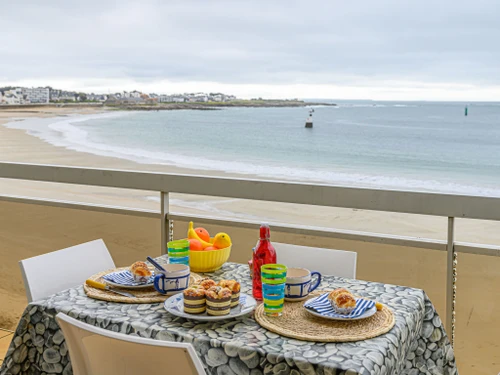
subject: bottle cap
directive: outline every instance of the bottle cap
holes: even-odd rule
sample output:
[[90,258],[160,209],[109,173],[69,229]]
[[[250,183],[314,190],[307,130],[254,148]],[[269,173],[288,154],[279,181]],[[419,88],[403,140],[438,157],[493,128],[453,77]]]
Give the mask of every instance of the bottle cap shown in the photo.
[[260,229],[260,238],[263,239],[269,239],[270,237],[270,228],[268,224],[264,223],[262,223]]

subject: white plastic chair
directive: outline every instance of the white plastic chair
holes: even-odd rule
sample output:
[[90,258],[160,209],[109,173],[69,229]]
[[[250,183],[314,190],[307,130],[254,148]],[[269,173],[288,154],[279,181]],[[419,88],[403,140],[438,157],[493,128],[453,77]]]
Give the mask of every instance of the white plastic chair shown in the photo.
[[115,268],[114,262],[107,248],[102,239],[99,239],[57,251],[19,261],[28,300],[30,302],[45,298],[53,294],[71,287],[83,284],[88,277],[96,273],[110,269]]
[[59,312],[56,317],[65,338],[71,360],[74,375],[98,375],[102,374],[113,375],[160,374],[159,373],[205,375],[203,366],[192,345],[188,343],[170,342],[150,339],[113,332],[84,323]]
[[357,252],[353,252],[320,248],[300,246],[273,242],[277,255],[277,262],[284,264],[288,267],[300,267],[319,272],[323,275],[327,275],[336,276],[354,279],[356,275]]

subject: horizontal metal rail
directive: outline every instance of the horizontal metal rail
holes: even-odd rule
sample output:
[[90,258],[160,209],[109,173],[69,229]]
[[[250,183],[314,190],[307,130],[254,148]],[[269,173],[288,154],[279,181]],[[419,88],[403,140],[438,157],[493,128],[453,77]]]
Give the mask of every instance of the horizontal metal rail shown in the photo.
[[500,220],[500,198],[466,195],[440,194],[436,193],[375,189],[300,183],[186,175],[90,168],[0,162],[0,178],[5,178],[85,185],[200,195],[312,205],[361,209],[367,210],[487,220]]
[[158,210],[137,209],[117,206],[104,205],[88,203],[77,202],[58,200],[43,198],[36,198],[20,196],[6,195],[0,195],[0,201],[47,206],[72,209],[119,214],[160,219],[160,214]]
[[[443,240],[432,239],[408,236],[403,236],[357,231],[298,225],[285,225],[281,223],[271,223],[274,230],[278,232],[321,237],[352,241],[418,248],[442,251],[447,251],[447,242]],[[158,219],[162,216],[159,210],[150,210],[67,201],[8,195],[0,195],[0,201],[16,203],[30,204],[89,211],[135,216]],[[257,221],[188,214],[170,212],[167,216],[167,220],[194,221],[205,224],[236,227],[237,228],[258,229],[261,223]],[[455,251],[459,253],[493,256],[500,256],[500,246],[462,242],[455,242]]]

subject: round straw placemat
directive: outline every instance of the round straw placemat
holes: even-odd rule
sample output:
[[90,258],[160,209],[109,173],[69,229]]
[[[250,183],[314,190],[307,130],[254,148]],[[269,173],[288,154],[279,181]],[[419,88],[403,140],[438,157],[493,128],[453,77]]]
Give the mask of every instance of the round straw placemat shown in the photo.
[[[274,317],[266,316],[264,312],[264,307],[261,303],[255,310],[255,319],[261,326],[275,333],[288,337],[307,341],[322,342],[349,342],[370,339],[388,332],[395,325],[395,319],[391,310],[383,304],[382,310],[378,311],[371,317],[364,319],[348,321],[333,320],[316,317],[306,311],[303,306],[303,302],[285,302],[282,317]],[[327,291],[311,293],[308,299],[319,295]]]
[[[91,287],[84,283],[84,291],[88,297],[96,299],[110,302],[139,304],[152,303],[159,303],[163,302],[170,297],[159,293],[153,287],[141,289],[132,289],[116,288],[117,290],[121,290],[135,295],[138,298],[129,298],[112,292]],[[116,268],[118,269],[103,271],[88,278],[105,284],[107,282],[101,277],[109,273],[128,269],[129,267]],[[202,277],[196,273],[190,272],[190,278],[189,285],[191,285],[198,280],[202,279]]]

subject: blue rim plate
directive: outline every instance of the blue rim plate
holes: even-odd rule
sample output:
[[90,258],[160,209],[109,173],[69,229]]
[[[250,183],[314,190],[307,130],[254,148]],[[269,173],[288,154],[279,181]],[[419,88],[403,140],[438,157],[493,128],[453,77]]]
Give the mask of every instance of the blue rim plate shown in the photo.
[[[150,288],[154,286],[153,277],[150,282],[142,284],[136,285],[118,283],[111,281],[107,280],[103,278],[102,279],[103,282],[110,286],[115,287],[126,289],[141,289]],[[109,272],[111,273],[120,272],[118,271],[112,271],[114,272]],[[154,276],[154,272],[153,271],[153,276]]]
[[[374,315],[377,311],[376,306],[373,306],[373,307],[367,310],[361,315],[353,318],[336,316],[324,315],[313,310],[308,308],[303,307],[307,312],[317,317],[320,317],[325,319],[336,320],[340,320],[344,321],[349,320],[358,320],[368,318]],[[309,300],[310,301],[314,301],[314,300],[319,297],[316,297]]]

